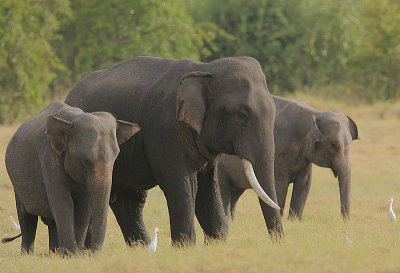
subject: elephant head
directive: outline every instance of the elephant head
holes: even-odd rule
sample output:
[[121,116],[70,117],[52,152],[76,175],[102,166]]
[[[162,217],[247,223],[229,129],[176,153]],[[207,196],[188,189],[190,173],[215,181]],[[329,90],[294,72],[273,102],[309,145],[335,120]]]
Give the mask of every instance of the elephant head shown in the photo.
[[63,158],[64,169],[66,174],[76,182],[86,186],[89,198],[88,202],[92,227],[92,242],[95,248],[102,245],[104,238],[107,213],[112,181],[112,174],[114,162],[119,152],[119,146],[140,130],[139,125],[117,120],[111,114],[103,112],[95,112],[93,113],[84,113],[80,115],[71,122],[65,120],[55,116],[48,116],[47,121],[47,129],[46,134],[50,141],[51,147],[53,151]]
[[310,129],[307,135],[306,153],[308,160],[319,166],[331,168],[335,177],[338,177],[340,191],[341,213],[344,219],[348,219],[350,214],[350,194],[351,174],[350,151],[350,147],[352,140],[359,139],[357,125],[353,120],[339,111],[325,111],[312,116],[311,125]]
[[252,58],[243,57],[239,58],[228,58],[215,61],[207,72],[201,71],[190,72],[182,77],[178,89],[176,115],[178,121],[184,122],[193,129],[195,135],[197,147],[201,154],[209,160],[213,160],[218,154],[223,153],[240,156],[249,182],[258,195],[267,227],[270,232],[276,229],[278,233],[282,233],[281,219],[275,191],[274,170],[274,154],[275,148],[273,131],[275,119],[275,104],[268,90],[263,72],[258,62]]

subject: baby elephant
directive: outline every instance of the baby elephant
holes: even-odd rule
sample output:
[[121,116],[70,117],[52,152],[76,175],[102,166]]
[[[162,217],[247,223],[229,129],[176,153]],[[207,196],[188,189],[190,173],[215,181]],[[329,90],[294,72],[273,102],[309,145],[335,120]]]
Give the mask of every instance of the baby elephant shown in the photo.
[[14,135],[8,145],[5,160],[7,170],[15,191],[16,206],[22,234],[21,252],[32,253],[37,225],[39,215],[45,223],[55,223],[56,227],[49,228],[49,241],[57,241],[60,253],[74,253],[78,250],[83,248],[89,223],[91,231],[91,244],[89,248],[94,251],[100,248],[104,241],[114,162],[119,152],[119,146],[140,130],[139,125],[117,120],[111,114],[104,112],[85,113],[81,109],[72,107],[60,102],[53,102],[38,114],[23,123]]

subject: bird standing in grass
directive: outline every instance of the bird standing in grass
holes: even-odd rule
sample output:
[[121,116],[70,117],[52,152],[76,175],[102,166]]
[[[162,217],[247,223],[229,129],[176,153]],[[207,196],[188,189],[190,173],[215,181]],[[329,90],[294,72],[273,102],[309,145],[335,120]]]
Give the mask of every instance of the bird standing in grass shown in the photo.
[[9,217],[11,221],[14,226],[14,227],[18,232],[20,229],[20,225],[17,224],[14,220],[12,216],[9,216]]
[[396,216],[392,208],[393,200],[394,202],[393,197],[389,199],[390,203],[389,210],[388,209],[389,218],[392,220],[390,221],[396,222]]
[[345,230],[342,231],[342,232],[345,236],[345,240],[348,245],[352,245],[353,242],[352,241],[348,236],[348,232]]
[[150,244],[148,248],[148,253],[155,253],[157,248],[157,234],[160,230],[158,228],[154,228],[154,239]]

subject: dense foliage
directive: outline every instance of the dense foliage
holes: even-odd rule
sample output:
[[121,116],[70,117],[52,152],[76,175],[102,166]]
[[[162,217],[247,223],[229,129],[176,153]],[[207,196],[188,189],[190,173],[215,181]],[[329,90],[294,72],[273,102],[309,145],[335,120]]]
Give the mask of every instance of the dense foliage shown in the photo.
[[64,67],[56,55],[55,50],[51,43],[54,40],[63,38],[57,34],[61,22],[69,15],[69,5],[68,0],[43,0],[39,1],[21,0],[2,0],[0,4],[0,122],[9,119],[14,119],[26,114],[33,110],[37,110],[37,106],[42,104],[44,98],[50,91],[50,86],[55,78],[57,73],[66,73]]
[[96,0],[91,1],[83,0],[70,0],[74,18],[69,23],[65,25],[61,32],[64,39],[57,44],[56,48],[62,61],[70,70],[73,78],[80,77],[95,69],[104,68],[131,58],[136,55],[143,55],[166,56],[174,58],[186,57],[198,58],[196,43],[196,35],[191,18],[186,12],[183,0],[175,0],[164,2],[157,0],[140,0],[136,1],[116,0],[112,1]]
[[172,0],[167,2],[159,0],[141,0],[137,1],[117,0],[43,0],[39,1],[27,0],[6,0],[0,2],[0,117],[0,121],[13,120],[42,106],[45,96],[55,92],[63,92],[81,77],[94,70],[104,68],[131,58],[137,55],[150,55],[177,58],[187,57],[197,59],[203,43],[211,40],[216,30],[216,26],[203,23],[195,25],[185,10],[185,0]]
[[363,93],[363,96],[369,100],[400,98],[400,1],[396,0],[363,0],[361,3],[360,15],[357,19],[357,28],[354,33],[354,45],[350,50],[352,57],[350,61],[349,71],[353,81],[352,86],[358,91]]
[[0,4],[0,122],[15,120],[32,112],[43,106],[45,98],[60,92],[65,93],[72,84],[91,71],[107,67],[139,55],[149,55],[176,58],[187,57],[207,61],[226,56],[249,55],[259,60],[266,75],[269,86],[274,93],[290,92],[303,87],[330,86],[326,90],[334,91],[343,87],[356,96],[370,101],[378,99],[397,99],[400,95],[400,2],[396,0],[345,0],[341,1],[307,0],[208,0],[197,1],[171,0],[139,0],[135,1],[121,0],[3,0]]
[[214,23],[225,30],[235,38],[227,40],[223,37],[215,40],[219,50],[214,51],[209,57],[204,59],[210,60],[225,56],[249,55],[254,57],[260,61],[268,80],[270,87],[286,91],[290,91],[298,86],[336,79],[343,73],[343,59],[346,58],[343,48],[345,46],[343,34],[345,26],[342,14],[344,7],[344,2],[316,0],[282,0],[278,1],[262,0],[230,0],[224,1],[206,0],[192,6],[193,15],[196,20],[206,20]]

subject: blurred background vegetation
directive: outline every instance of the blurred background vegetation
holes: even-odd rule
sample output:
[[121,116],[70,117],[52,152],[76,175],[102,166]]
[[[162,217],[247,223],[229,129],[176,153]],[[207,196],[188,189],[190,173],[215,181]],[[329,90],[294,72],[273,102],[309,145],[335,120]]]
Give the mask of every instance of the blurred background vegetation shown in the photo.
[[46,101],[65,94],[74,83],[92,71],[108,67],[138,55],[148,55],[175,58],[191,58],[207,62],[221,57],[247,55],[258,59],[266,75],[270,91],[275,94],[307,90],[311,92],[324,92],[336,98],[372,102],[378,100],[397,100],[400,96],[400,1],[396,0],[213,0],[194,1],[174,0],[164,1],[160,0],[2,0],[0,4],[0,123],[10,122],[21,119],[43,107]]

